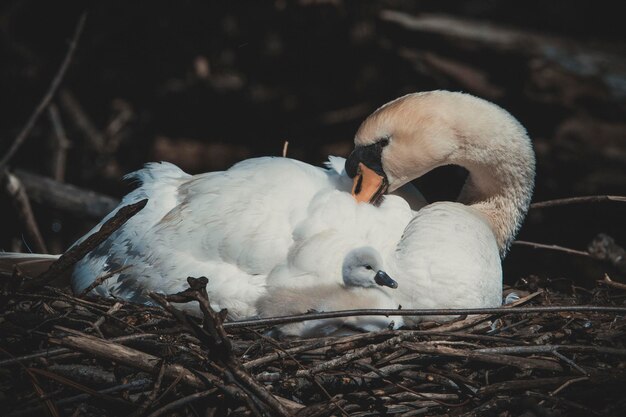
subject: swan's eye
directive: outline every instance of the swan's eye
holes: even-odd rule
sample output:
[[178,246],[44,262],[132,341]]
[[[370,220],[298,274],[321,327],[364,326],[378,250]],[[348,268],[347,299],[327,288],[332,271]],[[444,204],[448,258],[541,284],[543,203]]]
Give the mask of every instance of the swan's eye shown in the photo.
[[380,140],[378,143],[380,146],[381,147],[387,147],[385,146],[389,145],[390,141],[389,137],[385,137],[381,139]]
[[365,268],[368,270],[373,270],[373,268],[369,265],[365,265]]

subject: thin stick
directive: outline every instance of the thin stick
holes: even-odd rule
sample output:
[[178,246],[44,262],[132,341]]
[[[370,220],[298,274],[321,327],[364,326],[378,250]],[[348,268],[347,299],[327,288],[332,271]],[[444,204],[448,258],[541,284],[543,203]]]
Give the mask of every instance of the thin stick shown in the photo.
[[550,393],[551,397],[556,395],[561,391],[571,385],[575,383],[589,380],[589,377],[585,376],[586,377],[575,378],[577,379],[571,379],[562,384],[562,385]]
[[618,282],[613,281],[605,272],[604,279],[602,280],[597,280],[598,283],[617,289],[624,290],[626,290],[626,284],[625,284]]
[[626,356],[626,349],[591,345],[532,345],[528,346],[511,346],[484,348],[474,350],[474,352],[492,354],[526,354],[551,353],[558,351],[577,352],[588,353],[607,354],[621,356]]
[[195,393],[178,399],[168,404],[149,415],[148,417],[157,417],[165,415],[168,415],[174,411],[184,406],[203,398],[205,398],[215,393],[218,389],[214,388],[208,390]]
[[[73,334],[69,334],[59,338],[49,338],[51,344],[61,345],[68,348],[86,353],[90,355],[109,360],[146,372],[157,373],[162,362],[161,359],[153,355],[109,341],[86,335],[79,336]],[[195,373],[184,367],[178,364],[167,364],[164,371],[166,379],[175,379],[182,371],[183,375],[182,381],[186,384],[196,389],[206,389],[203,378],[197,376],[200,372]],[[212,383],[216,383],[216,378],[205,373],[200,373]]]
[[589,376],[589,372],[588,372],[572,360],[560,353],[556,350],[550,352],[556,357],[567,364],[571,367],[577,370],[582,374],[586,376]]
[[55,381],[63,385],[65,385],[83,392],[89,394],[89,395],[111,403],[127,407],[131,404],[127,401],[113,397],[106,394],[102,394],[95,390],[61,375],[56,374],[45,369],[34,368],[30,367],[28,371],[38,375]]
[[344,317],[359,316],[427,316],[450,315],[475,315],[484,314],[495,315],[518,314],[535,314],[559,312],[585,312],[608,313],[617,313],[626,314],[626,307],[611,307],[582,305],[584,306],[553,306],[531,307],[506,307],[484,308],[462,309],[408,309],[404,310],[384,309],[363,309],[316,313],[312,313],[277,317],[226,322],[222,325],[226,328],[235,328],[261,326],[270,326],[303,321]]
[[595,195],[593,196],[587,196],[566,198],[550,200],[539,202],[534,203],[530,205],[531,209],[543,208],[552,207],[575,204],[587,203],[604,202],[609,201],[626,202],[626,196],[602,195]]
[[142,403],[139,408],[129,415],[129,417],[142,417],[151,406],[155,405],[155,400],[160,389],[164,375],[165,367],[163,361],[156,379],[152,390],[146,399]]
[[[64,355],[67,353],[72,353],[72,350],[65,348],[55,348],[53,349],[48,349],[22,356],[13,357],[6,359],[0,361],[0,367],[14,364],[15,363],[25,362],[33,359],[42,358],[51,358],[54,356]],[[121,343],[133,340],[150,339],[158,337],[160,335],[153,333],[144,333],[140,334],[131,334],[127,336],[114,337],[109,341]]]
[[92,327],[98,331],[99,333],[99,327],[103,324],[106,319],[106,317],[116,313],[117,312],[123,307],[123,304],[119,302],[116,302],[108,311],[92,324]]
[[126,265],[121,267],[107,273],[97,278],[86,288],[77,296],[82,297],[87,295],[91,291],[103,283],[103,282],[117,274],[133,266],[131,265]]
[[53,178],[57,181],[64,182],[65,178],[67,151],[70,147],[71,143],[67,137],[65,129],[62,123],[58,108],[54,103],[50,103],[48,110],[49,117],[53,128],[56,147],[53,157]]
[[574,255],[589,257],[590,256],[589,252],[577,250],[556,245],[547,244],[543,244],[539,243],[526,241],[517,240],[513,242],[514,245],[527,246],[532,247],[536,249],[544,249],[562,252]]
[[48,90],[35,110],[32,114],[23,128],[14,141],[11,147],[0,161],[0,173],[27,138],[39,117],[48,106],[53,98],[62,81],[72,59],[85,24],[86,18],[86,13],[83,13],[79,19],[71,42],[65,57],[55,76],[52,81]]
[[[283,416],[290,416],[289,411],[278,401],[276,397],[254,379],[242,365],[238,358],[234,354],[232,344],[223,326],[224,315],[225,311],[217,313],[211,307],[206,289],[209,280],[205,277],[197,278],[188,277],[189,289],[179,293],[163,297],[155,293],[149,295],[174,315],[185,325],[189,325],[201,342],[206,345],[211,353],[211,359],[226,366],[224,372],[231,374],[237,384],[243,389],[254,395],[249,398],[254,401],[256,396],[272,411],[272,415]],[[179,311],[169,303],[171,302],[188,302],[193,300],[197,301],[204,316],[203,328],[196,327]]]
[[289,141],[284,141],[284,143],[282,153],[282,157],[287,157],[288,148],[289,144]]
[[14,173],[20,180],[23,184],[30,199],[35,202],[52,209],[59,210],[82,218],[86,217],[95,220],[99,221],[113,210],[119,205],[120,201],[114,198],[68,184],[56,181],[51,178],[16,169]]
[[4,178],[4,187],[6,192],[11,198],[12,204],[21,223],[24,228],[29,241],[34,246],[35,252],[42,253],[48,253],[47,248],[36,221],[28,196],[22,183],[16,176],[5,170],[0,176]]

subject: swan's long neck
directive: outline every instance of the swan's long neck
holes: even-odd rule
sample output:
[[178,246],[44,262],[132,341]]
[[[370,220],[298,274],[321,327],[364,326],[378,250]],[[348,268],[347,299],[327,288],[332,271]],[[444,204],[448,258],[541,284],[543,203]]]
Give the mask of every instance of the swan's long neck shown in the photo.
[[[471,174],[459,197],[459,201],[474,209],[486,218],[492,228],[503,257],[520,226],[529,206],[534,185],[535,159],[530,140],[523,126],[512,116],[497,105],[468,94],[444,91],[433,91],[407,95],[385,105],[372,114],[361,126],[355,137],[355,143],[359,148],[350,157],[354,166],[356,162],[370,163],[379,158],[392,191],[437,167],[450,164],[464,166]],[[383,146],[381,138],[388,138]]]
[[469,172],[469,176],[459,196],[458,200],[476,210],[484,216],[490,224],[503,258],[520,227],[529,207],[533,192],[535,171],[535,163],[534,152],[524,131],[514,137],[498,138],[493,140],[481,141],[470,149],[461,147],[456,163],[466,168]]

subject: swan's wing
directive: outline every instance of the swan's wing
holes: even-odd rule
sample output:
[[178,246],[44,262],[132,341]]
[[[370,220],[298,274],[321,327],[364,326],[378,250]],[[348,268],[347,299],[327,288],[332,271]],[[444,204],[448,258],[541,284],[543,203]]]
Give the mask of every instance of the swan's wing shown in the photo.
[[[179,187],[191,177],[175,165],[166,162],[146,164],[144,168],[128,175],[124,178],[139,182],[138,187],[123,198],[122,202],[97,225],[74,244],[78,245],[91,235],[100,229],[102,225],[117,213],[120,208],[147,198],[146,206],[79,262],[75,266],[72,276],[72,287],[75,292],[80,292],[91,284],[97,277],[113,271],[131,263],[137,265],[147,263],[141,258],[145,255],[142,251],[147,238],[146,234],[150,228],[159,222],[165,214],[171,210],[180,202]],[[110,295],[102,286],[96,290],[103,295]],[[107,282],[114,282],[120,278],[120,274],[115,274]]]
[[87,286],[98,276],[126,265],[132,265],[132,269],[110,278],[96,291],[109,295],[138,297],[140,290],[151,289],[165,292],[184,286],[186,277],[204,275],[208,277],[215,291],[222,291],[216,299],[225,299],[237,289],[237,285],[249,285],[251,299],[255,292],[261,291],[266,274],[285,257],[292,242],[292,229],[304,217],[311,199],[322,189],[336,187],[336,179],[325,170],[286,158],[258,158],[239,163],[229,170],[192,176],[167,169],[163,172],[154,171],[160,166],[150,166],[138,177],[142,182],[141,186],[126,197],[122,205],[148,197],[148,205],[77,265],[74,274],[74,290],[79,291]]
[[196,176],[181,187],[182,201],[151,229],[157,239],[170,241],[170,245],[192,255],[199,260],[220,260],[237,266],[248,274],[266,274],[278,263],[285,258],[289,247],[293,244],[292,232],[295,226],[305,218],[309,204],[322,189],[334,188],[335,184],[326,171],[297,161],[283,158],[260,158],[246,161],[219,175],[208,178],[204,175]]

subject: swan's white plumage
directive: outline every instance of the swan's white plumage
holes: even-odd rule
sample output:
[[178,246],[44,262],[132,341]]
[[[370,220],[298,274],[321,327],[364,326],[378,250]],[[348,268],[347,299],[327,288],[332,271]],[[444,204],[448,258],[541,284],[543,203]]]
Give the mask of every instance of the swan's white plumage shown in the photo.
[[359,204],[346,192],[335,190],[319,196],[311,202],[307,215],[293,230],[293,244],[288,253],[286,262],[278,264],[268,276],[268,286],[303,287],[322,282],[331,283],[341,283],[341,269],[344,258],[353,248],[368,245],[379,251],[384,258],[389,257],[394,250],[406,226],[414,214],[406,201],[394,195],[387,196],[380,207],[364,204]]
[[272,274],[272,285],[305,285],[310,276],[323,277],[329,282],[340,282],[342,257],[354,247],[370,244],[383,252],[398,241],[413,212],[404,199],[390,195],[381,208],[356,203],[349,193],[351,182],[344,170],[345,158],[330,157],[327,170],[289,159],[267,157],[247,160],[237,164],[228,170],[191,176],[169,163],[153,163],[128,177],[139,182],[139,187],[125,197],[120,206],[148,198],[147,206],[131,219],[96,249],[77,264],[73,276],[73,291],[80,292],[98,276],[131,265],[128,269],[108,279],[94,290],[101,295],[127,298],[140,302],[151,302],[147,294],[152,291],[170,293],[185,290],[187,276],[205,276],[209,278],[207,289],[213,305],[217,309],[228,308],[231,319],[256,315],[255,301],[266,292],[266,276]]
[[[500,256],[504,256],[529,206],[534,180],[534,155],[529,138],[520,123],[498,106],[466,94],[438,91],[405,96],[380,108],[361,125],[355,140],[356,146],[367,147],[386,137],[387,143],[378,156],[392,191],[438,166],[456,164],[466,167],[470,174],[457,203],[445,202],[425,206],[424,199],[410,188],[404,199],[389,195],[379,208],[355,202],[348,193],[352,185],[345,172],[343,159],[330,158],[326,170],[285,158],[259,158],[243,161],[227,171],[190,176],[171,164],[152,164],[132,175],[142,185],[124,198],[121,206],[149,197],[147,206],[76,266],[73,277],[73,289],[79,293],[98,276],[129,264],[133,266],[103,283],[94,291],[149,303],[148,291],[175,292],[185,289],[187,276],[208,276],[208,291],[215,308],[228,308],[232,319],[257,314],[255,303],[266,294],[266,284],[276,287],[273,294],[294,294],[313,283],[332,289],[341,281],[341,261],[352,248],[369,244],[382,255],[388,271],[399,284],[398,290],[379,289],[404,308],[486,307],[500,305],[502,275]],[[331,310],[341,304],[323,306]]]
[[209,280],[208,291],[215,308],[228,308],[232,319],[255,315],[254,303],[265,291],[265,276],[278,264],[284,261],[293,242],[292,231],[307,216],[310,203],[326,193],[350,189],[350,180],[333,169],[327,170],[286,158],[257,158],[240,162],[227,171],[190,176],[171,164],[150,164],[130,177],[140,182],[140,186],[124,198],[122,206],[148,197],[149,201],[145,208],[136,215],[78,264],[73,275],[73,289],[79,293],[98,276],[128,265],[132,266],[101,284],[94,291],[104,296],[116,296],[149,303],[148,291],[171,293],[184,290],[187,276],[207,276]]
[[[393,293],[394,297],[406,309],[432,308],[466,308],[495,307],[501,304],[502,284],[502,272],[498,246],[490,226],[481,215],[463,204],[451,202],[440,202],[429,205],[418,212],[408,225],[391,259],[386,261],[388,272],[399,283],[398,291]],[[407,322],[415,321],[415,318],[407,318]],[[446,318],[429,317],[434,320]]]

